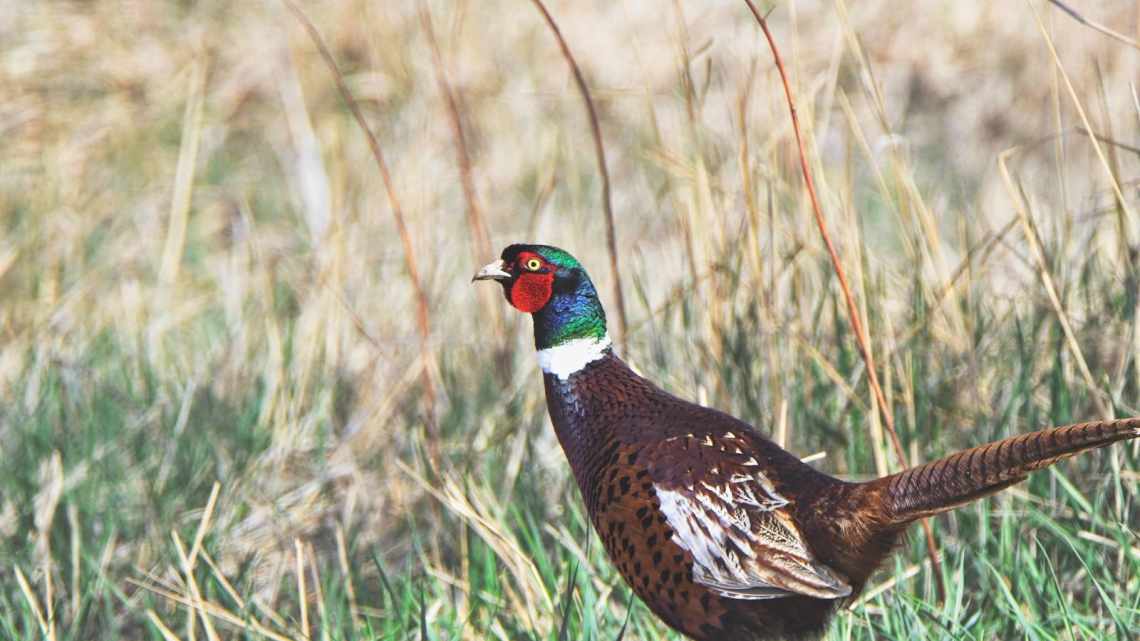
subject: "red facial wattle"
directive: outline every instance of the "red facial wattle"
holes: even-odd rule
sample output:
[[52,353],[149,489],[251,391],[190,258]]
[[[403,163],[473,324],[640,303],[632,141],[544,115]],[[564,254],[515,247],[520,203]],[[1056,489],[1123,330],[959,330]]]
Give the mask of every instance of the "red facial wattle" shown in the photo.
[[511,285],[508,298],[510,303],[516,308],[523,312],[532,313],[539,311],[545,306],[552,296],[554,273],[550,272],[524,272],[519,275]]

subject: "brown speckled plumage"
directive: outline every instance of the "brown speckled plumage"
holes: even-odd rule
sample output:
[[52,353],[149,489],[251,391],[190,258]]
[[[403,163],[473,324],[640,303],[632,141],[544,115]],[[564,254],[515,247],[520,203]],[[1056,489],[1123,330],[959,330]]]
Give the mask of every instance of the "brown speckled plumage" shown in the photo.
[[[1024,478],[1026,474],[1079,451],[1138,436],[1140,419],[1085,424],[1026,434],[970,450],[866,484],[849,484],[817,471],[763,437],[745,423],[723,413],[680,400],[647,382],[611,353],[564,380],[548,373],[544,376],[549,412],[595,527],[611,559],[634,591],[662,621],[696,639],[721,640],[816,638],[838,606],[858,593],[911,521],[995,492]],[[762,531],[750,550],[767,573],[755,573],[760,597],[726,593],[695,580],[694,555],[675,541],[676,529],[662,509],[661,492],[704,492],[713,497],[734,478],[766,479],[769,490],[752,488],[754,493],[767,492],[786,500],[742,506],[750,522]],[[807,555],[806,560],[788,552],[789,542],[772,543],[775,533],[796,538]],[[745,550],[725,549],[741,557]],[[804,570],[804,563],[822,568]]]
[[[611,560],[638,596],[667,624],[697,640],[718,641],[818,638],[837,608],[856,596],[910,523],[1004,489],[1036,470],[1079,452],[1140,436],[1140,418],[1080,424],[1013,437],[866,483],[847,483],[815,470],[732,416],[673,397],[632,371],[608,347],[600,304],[585,272],[568,253],[543,245],[513,245],[503,252],[502,259],[482,269],[475,278],[500,280],[509,302],[527,312],[534,306],[536,344],[540,350],[563,346],[565,361],[547,353],[544,378],[549,413],[595,528]],[[544,300],[520,300],[514,283],[526,279],[552,279]]]
[[[625,579],[656,615],[671,626],[697,639],[742,639],[763,638],[749,631],[762,624],[770,639],[818,632],[837,602],[805,597],[747,600],[726,597],[693,580],[693,554],[676,543],[657,494],[662,489],[681,490],[722,479],[754,466],[772,481],[775,492],[786,497],[798,495],[797,487],[825,488],[841,494],[846,484],[835,482],[756,434],[748,425],[728,415],[671,397],[634,373],[612,353],[563,381],[550,374],[544,375],[550,414],[594,525],[608,553]],[[794,504],[774,513],[787,520],[795,520]],[[742,465],[754,459],[755,465]]]

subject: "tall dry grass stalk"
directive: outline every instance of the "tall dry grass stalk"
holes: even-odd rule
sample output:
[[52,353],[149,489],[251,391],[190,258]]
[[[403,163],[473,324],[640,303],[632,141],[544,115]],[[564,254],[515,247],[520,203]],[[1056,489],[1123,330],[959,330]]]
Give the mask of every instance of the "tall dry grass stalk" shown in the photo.
[[557,41],[560,50],[573,76],[575,83],[586,109],[599,173],[602,183],[601,198],[606,231],[606,241],[609,257],[613,291],[617,310],[619,342],[625,352],[628,346],[628,324],[620,270],[609,171],[606,160],[605,147],[597,112],[586,81],[559,27],[542,0],[532,0]]
[[433,464],[439,465],[439,436],[435,386],[431,373],[435,355],[431,347],[430,306],[421,278],[416,254],[400,201],[379,141],[373,133],[345,81],[336,61],[316,26],[293,0],[282,0],[303,26],[320,53],[336,83],[338,90],[364,135],[382,178],[389,205],[403,249],[404,261],[413,290],[418,332],[420,336],[421,376],[425,423],[429,437],[427,443]]
[[[801,170],[815,220],[826,247],[843,295],[859,352],[866,366],[868,382],[900,465],[905,468],[914,462],[909,462],[894,424],[893,413],[880,385],[868,336],[864,330],[860,312],[856,306],[844,269],[827,228],[816,192],[800,127],[793,94],[777,46],[766,21],[751,0],[743,0],[761,28],[770,48],[783,85],[798,149]],[[942,582],[942,571],[932,527],[928,518],[921,520],[927,543],[927,551],[936,579],[940,599],[945,599],[945,588]]]

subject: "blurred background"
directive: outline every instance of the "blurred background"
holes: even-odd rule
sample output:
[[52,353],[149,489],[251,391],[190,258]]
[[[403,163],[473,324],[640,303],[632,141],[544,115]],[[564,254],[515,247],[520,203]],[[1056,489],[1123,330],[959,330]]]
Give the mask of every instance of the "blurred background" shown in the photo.
[[[610,270],[600,181],[585,109],[552,33],[529,1],[299,2],[324,38],[383,151],[410,245],[404,246],[381,174],[314,41],[282,2],[5,2],[0,11],[0,635],[15,639],[675,639],[625,588],[594,539],[547,419],[528,320],[509,310],[496,288],[470,286],[470,275],[512,241],[542,241],[574,252],[598,283],[617,335],[613,279],[620,276],[629,320],[624,356],[663,388],[740,416],[827,472],[856,480],[899,469],[877,416],[831,266],[807,204],[788,112],[769,49],[742,2],[550,1],[549,7],[582,69],[597,107],[610,170],[620,275]],[[823,208],[859,303],[899,433],[912,462],[1048,424],[1139,414],[1140,2],[1072,0],[1071,9],[1123,36],[1113,40],[1046,2],[792,1],[765,7],[789,71]],[[917,535],[834,625],[830,639],[1127,639],[1140,630],[1139,459],[1136,445],[1093,453],[934,523],[944,574],[936,578]],[[428,313],[419,321],[417,285]]]

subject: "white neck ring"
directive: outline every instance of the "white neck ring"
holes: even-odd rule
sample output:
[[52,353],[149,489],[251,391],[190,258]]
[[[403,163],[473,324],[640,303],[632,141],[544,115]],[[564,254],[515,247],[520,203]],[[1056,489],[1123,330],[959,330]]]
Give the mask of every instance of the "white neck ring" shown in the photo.
[[539,365],[544,373],[553,374],[559,379],[564,381],[571,375],[583,369],[590,363],[602,358],[611,345],[611,340],[607,334],[600,338],[584,338],[574,339],[555,346],[537,351]]

